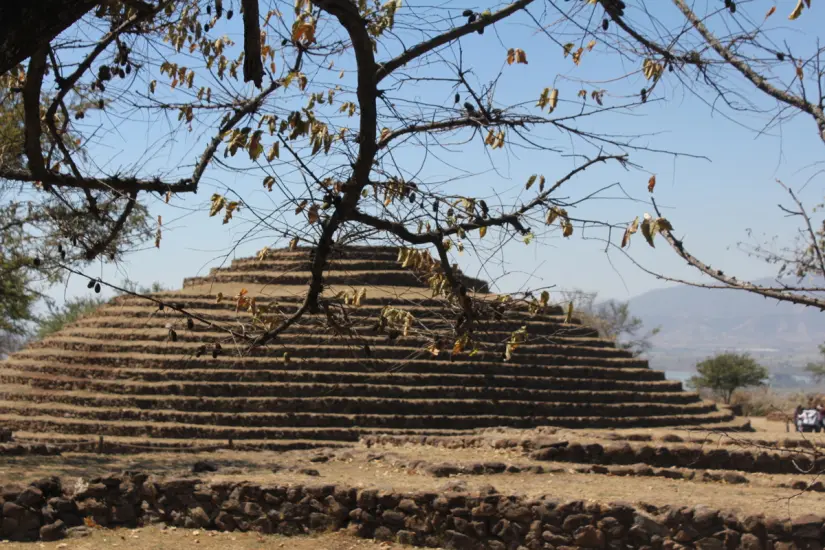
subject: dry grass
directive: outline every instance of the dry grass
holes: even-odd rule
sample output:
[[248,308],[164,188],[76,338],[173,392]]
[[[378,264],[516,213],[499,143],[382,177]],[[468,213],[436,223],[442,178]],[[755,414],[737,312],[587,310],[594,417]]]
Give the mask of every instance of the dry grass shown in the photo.
[[137,529],[94,530],[90,536],[47,543],[6,543],[2,545],[4,550],[32,550],[36,549],[57,550],[107,550],[111,549],[170,550],[254,550],[273,549],[306,550],[397,550],[413,548],[402,544],[379,543],[373,540],[358,539],[343,532],[309,536],[286,537],[274,535],[261,535],[256,533],[224,532],[167,528],[153,526]]

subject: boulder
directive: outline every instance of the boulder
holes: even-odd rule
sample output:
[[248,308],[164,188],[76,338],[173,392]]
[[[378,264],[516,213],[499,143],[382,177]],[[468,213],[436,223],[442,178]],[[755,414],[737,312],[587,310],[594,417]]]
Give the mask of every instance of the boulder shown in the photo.
[[58,520],[53,523],[40,527],[40,540],[47,542],[54,541],[66,538],[68,530],[66,525],[62,520]]

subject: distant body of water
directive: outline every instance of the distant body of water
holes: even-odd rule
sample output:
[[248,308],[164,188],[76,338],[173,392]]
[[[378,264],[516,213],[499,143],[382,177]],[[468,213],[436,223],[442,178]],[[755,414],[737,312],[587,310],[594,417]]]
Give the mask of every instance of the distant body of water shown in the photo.
[[666,370],[664,371],[666,379],[670,380],[679,381],[684,383],[688,381],[688,380],[697,373],[695,371],[673,370]]
[[[804,374],[787,374],[782,376],[783,380],[776,379],[777,374],[773,374],[769,385],[775,389],[798,389],[809,388],[817,385],[813,379],[809,376]],[[679,381],[685,384],[691,377],[696,375],[696,370],[663,370],[667,380]]]

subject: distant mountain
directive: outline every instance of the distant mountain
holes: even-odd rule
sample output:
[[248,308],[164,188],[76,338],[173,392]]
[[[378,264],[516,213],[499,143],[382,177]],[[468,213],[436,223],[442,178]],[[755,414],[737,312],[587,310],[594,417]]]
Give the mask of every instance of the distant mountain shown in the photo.
[[[723,289],[705,289],[682,285],[663,289],[652,290],[629,300],[630,310],[633,315],[640,317],[648,328],[661,327],[661,332],[653,339],[654,349],[650,355],[654,368],[677,370],[693,367],[696,362],[719,351],[747,351],[775,370],[780,367],[784,370],[803,368],[807,362],[819,358],[818,345],[825,342],[825,313],[815,309],[769,300],[747,292]],[[767,287],[776,284],[772,278],[754,282]]]

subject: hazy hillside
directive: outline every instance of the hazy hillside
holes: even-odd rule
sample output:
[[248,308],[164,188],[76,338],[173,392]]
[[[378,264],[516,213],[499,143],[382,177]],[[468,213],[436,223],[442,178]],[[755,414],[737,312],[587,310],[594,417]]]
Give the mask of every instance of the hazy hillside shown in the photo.
[[[693,288],[685,285],[663,289],[653,290],[629,300],[632,314],[643,318],[646,327],[661,326],[661,332],[654,338],[655,348],[651,355],[655,368],[678,369],[691,368],[697,360],[721,350],[749,351],[772,367],[801,368],[809,361],[818,358],[818,345],[825,340],[825,312],[770,300],[740,291]],[[774,281],[769,279],[756,282],[769,285]]]

